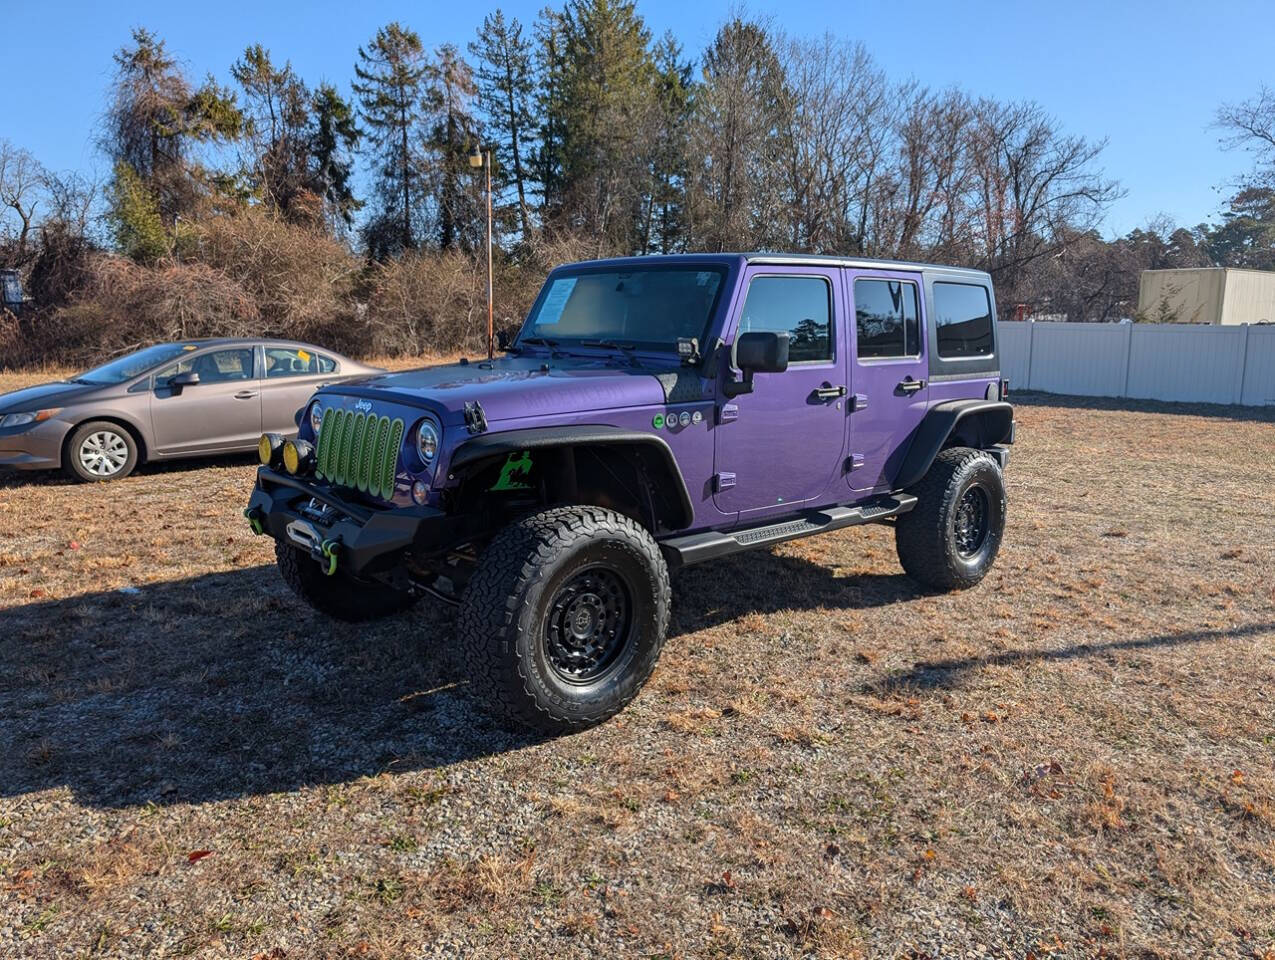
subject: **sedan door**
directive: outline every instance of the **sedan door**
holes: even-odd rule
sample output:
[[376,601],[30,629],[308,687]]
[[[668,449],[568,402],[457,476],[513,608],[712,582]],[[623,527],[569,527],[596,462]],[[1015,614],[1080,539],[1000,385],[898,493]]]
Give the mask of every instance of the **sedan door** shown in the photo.
[[[255,351],[250,345],[198,351],[157,373],[154,379],[150,404],[154,453],[163,456],[236,451],[253,448],[261,434],[261,382],[256,375]],[[177,373],[198,373],[199,382],[185,387],[170,386],[169,382]]]
[[266,344],[264,348],[265,365],[262,386],[262,412],[263,430],[294,437],[297,432],[296,415],[318,388],[336,378],[338,364],[331,358],[303,347]]

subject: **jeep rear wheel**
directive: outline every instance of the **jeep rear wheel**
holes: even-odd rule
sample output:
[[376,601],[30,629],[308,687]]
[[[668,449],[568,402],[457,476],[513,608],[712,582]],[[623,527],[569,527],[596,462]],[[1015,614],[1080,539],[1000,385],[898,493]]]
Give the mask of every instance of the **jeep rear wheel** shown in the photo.
[[295,594],[317,610],[335,619],[353,623],[374,620],[400,612],[413,606],[419,598],[376,582],[356,580],[339,571],[330,576],[326,575],[318,563],[305,551],[286,543],[275,542],[275,551],[278,568],[284,580]]
[[896,519],[896,546],[901,564],[909,576],[928,587],[940,590],[964,589],[981,581],[993,563],[1002,540],[1006,514],[1006,494],[1001,469],[989,455],[978,450],[956,447],[940,451],[924,478],[910,491],[919,499],[914,509]]
[[649,532],[630,518],[599,506],[555,507],[516,521],[495,537],[484,552],[462,599],[457,624],[459,638],[481,693],[497,720],[551,734],[573,732],[598,724],[620,711],[634,698],[652,672],[664,642],[671,600],[667,566]]

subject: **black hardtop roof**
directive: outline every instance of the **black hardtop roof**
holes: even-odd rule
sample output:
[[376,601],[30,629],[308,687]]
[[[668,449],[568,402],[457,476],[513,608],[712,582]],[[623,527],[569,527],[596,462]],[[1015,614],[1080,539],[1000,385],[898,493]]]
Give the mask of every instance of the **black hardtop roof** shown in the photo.
[[634,266],[658,263],[726,263],[737,260],[752,265],[797,265],[806,264],[867,269],[891,269],[934,272],[940,272],[951,275],[963,275],[980,281],[990,281],[990,275],[985,271],[967,267],[900,260],[892,260],[822,254],[769,252],[722,252],[714,253],[662,254],[609,258],[561,265],[567,267],[579,265],[600,266]]

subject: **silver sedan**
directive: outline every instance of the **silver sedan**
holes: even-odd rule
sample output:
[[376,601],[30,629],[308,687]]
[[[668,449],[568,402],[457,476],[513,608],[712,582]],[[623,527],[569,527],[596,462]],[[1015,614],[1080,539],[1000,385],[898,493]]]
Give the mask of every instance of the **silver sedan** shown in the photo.
[[86,481],[114,480],[128,475],[139,463],[253,450],[263,431],[295,436],[297,413],[318,386],[384,372],[316,346],[289,341],[225,339],[158,344],[118,358],[66,381],[50,383],[0,395],[0,466],[26,470],[63,468],[71,477]]

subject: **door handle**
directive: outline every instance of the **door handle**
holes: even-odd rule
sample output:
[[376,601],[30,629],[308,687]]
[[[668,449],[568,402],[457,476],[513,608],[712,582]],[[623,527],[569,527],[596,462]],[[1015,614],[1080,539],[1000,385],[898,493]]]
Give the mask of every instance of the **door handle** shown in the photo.
[[847,394],[847,387],[843,385],[841,386],[832,386],[826,384],[812,391],[812,396],[820,400],[830,400],[842,398]]
[[905,394],[909,394],[917,392],[924,388],[925,384],[925,380],[916,380],[909,376],[897,385],[897,388]]
[[238,391],[234,396],[235,399],[251,399],[257,397],[257,392],[244,390],[246,391]]

